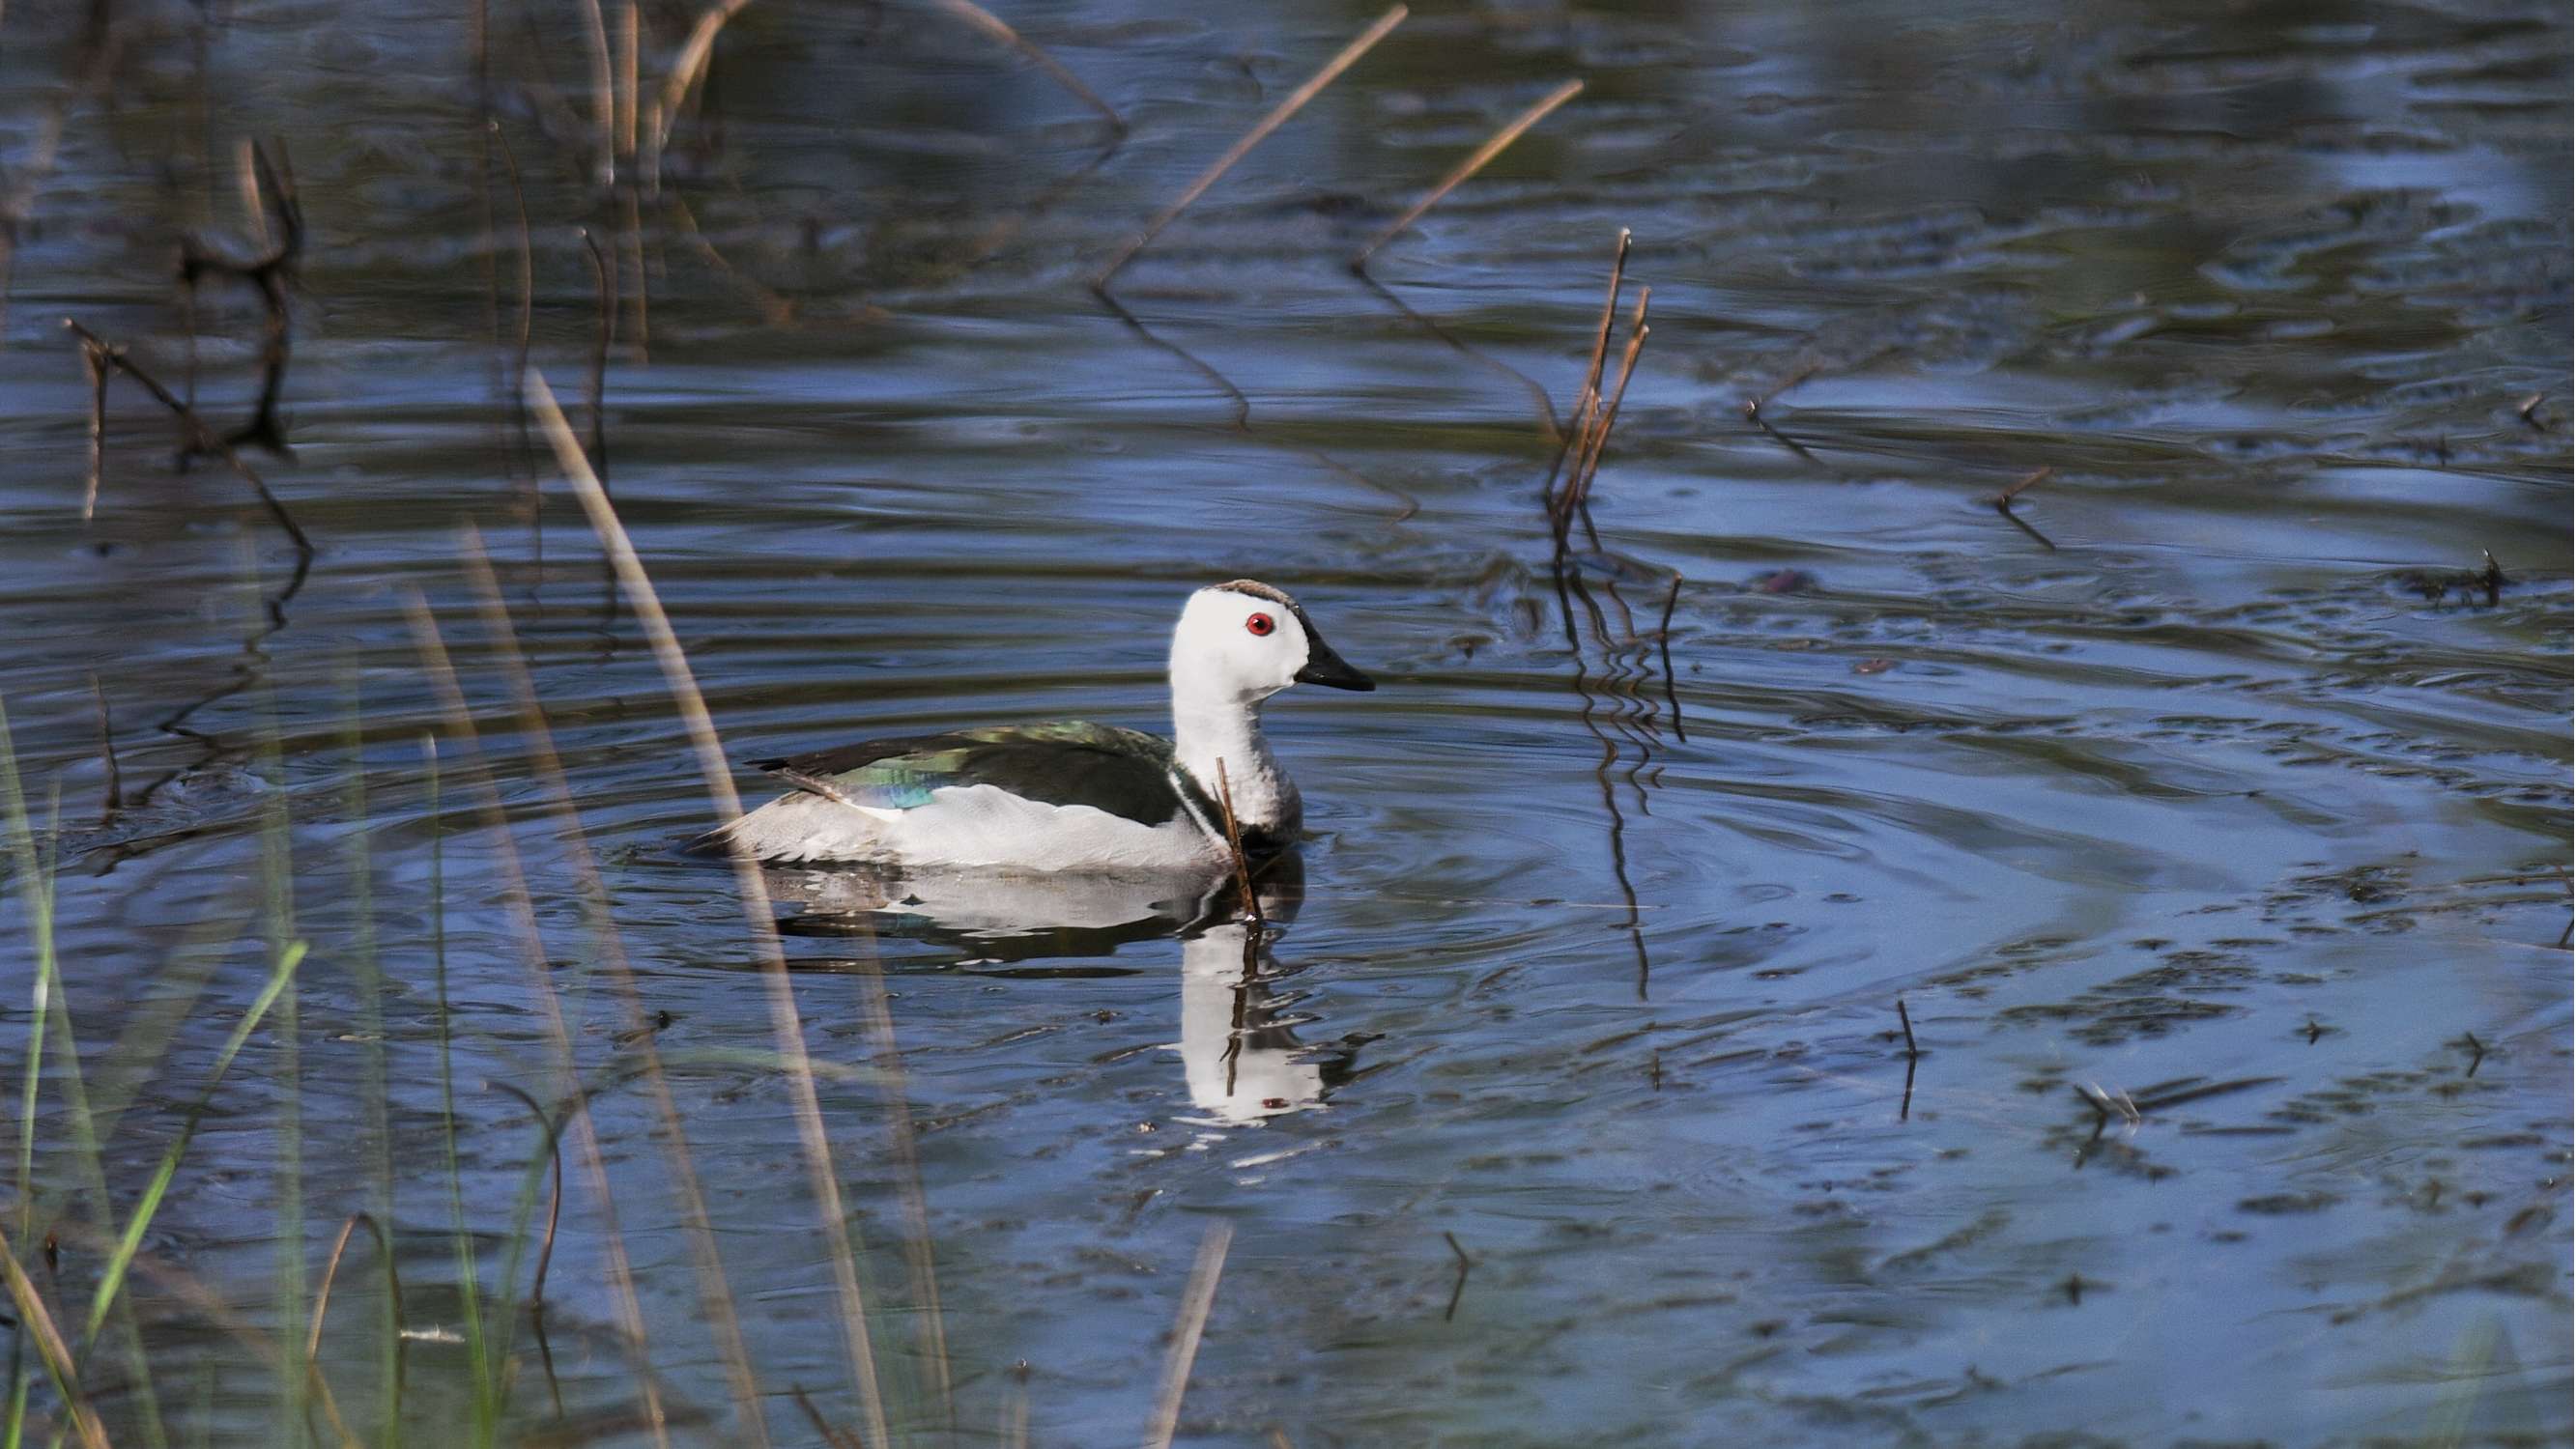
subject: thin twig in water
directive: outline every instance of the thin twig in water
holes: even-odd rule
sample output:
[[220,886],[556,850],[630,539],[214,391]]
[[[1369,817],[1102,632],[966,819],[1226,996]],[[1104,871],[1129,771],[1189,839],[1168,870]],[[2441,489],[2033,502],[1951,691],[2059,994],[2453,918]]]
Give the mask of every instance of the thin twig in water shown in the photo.
[[2017,515],[2013,507],[2014,502],[2021,493],[2053,475],[2054,466],[2042,466],[2024,475],[1989,501],[1996,511],[2050,551],[2055,551],[2056,547],[2052,540]]
[[1504,375],[1521,386],[1530,396],[1540,417],[1542,434],[1546,442],[1562,444],[1565,438],[1546,388],[1526,373],[1460,339],[1439,322],[1417,310],[1364,270],[1354,273],[1359,284],[1441,342],[1472,361]]
[[935,4],[1014,50],[1044,71],[1056,82],[1104,117],[1117,136],[1124,137],[1128,126],[1116,109],[1045,51],[1028,41],[1009,25],[970,0],[932,0]]
[[1184,1293],[1154,1413],[1143,1440],[1145,1449],[1168,1449],[1173,1437],[1195,1356],[1211,1309],[1232,1233],[1230,1222],[1220,1221],[1212,1225],[1204,1237]]
[[395,1343],[392,1402],[399,1403],[407,1358],[405,1350],[405,1318],[402,1307],[399,1268],[382,1224],[372,1215],[363,1211],[350,1214],[345,1220],[329,1253],[310,1320],[304,1358],[305,1373],[311,1385],[319,1390],[324,1409],[346,1445],[360,1443],[343,1418],[318,1360],[320,1342],[338,1271],[351,1235],[363,1223],[372,1235],[387,1276],[387,1292]]
[[1261,907],[1253,888],[1247,860],[1244,852],[1225,762],[1220,757],[1216,762],[1225,829],[1237,885],[1243,900],[1243,909],[1258,931],[1265,926]]
[[1821,371],[1824,364],[1811,361],[1797,368],[1764,393],[1746,400],[1743,405],[1743,410],[1749,419],[1759,419],[1763,408],[1778,397]]
[[93,673],[90,678],[99,731],[101,761],[105,776],[101,822],[111,821],[123,806],[121,770],[114,740],[113,724],[107,699],[97,675]]
[[1457,187],[1477,173],[1536,124],[1578,94],[1586,84],[1580,79],[1568,80],[1503,127],[1436,184],[1433,189],[1367,243],[1349,260],[1353,272],[1364,272],[1371,255],[1404,232]]
[[1682,577],[1677,572],[1668,590],[1656,634],[1660,654],[1668,705],[1671,711],[1676,741],[1688,742],[1678,699],[1670,647],[1671,625],[1682,584]]
[[1457,1261],[1457,1271],[1453,1284],[1453,1289],[1443,1313],[1443,1322],[1452,1322],[1463,1295],[1463,1290],[1473,1263],[1452,1231],[1443,1231],[1443,1237]]
[[2054,474],[2054,466],[2042,466],[2027,473],[1996,495],[1993,502],[1998,508],[2008,510],[2013,501],[2023,492]]
[[[773,1024],[820,1223],[827,1242],[853,1384],[870,1430],[864,1442],[879,1449],[888,1443],[887,1421],[844,1206],[796,1005],[776,931],[775,915],[757,862],[736,841],[727,842],[746,921],[768,991]],[[743,813],[727,759],[689,665],[635,549],[596,475],[591,471],[540,370],[528,374],[529,400],[647,635],[690,739],[718,819],[727,823]]]
[[199,449],[220,458],[250,485],[274,520],[287,534],[308,561],[314,550],[307,536],[259,475],[244,462],[230,442],[218,434],[189,406],[132,361],[121,347],[111,346],[73,319],[65,317],[64,324],[96,356],[98,365],[120,372],[139,383],[179,419],[185,432]]
[[1105,292],[1111,280],[1154,238],[1257,145],[1372,48],[1409,14],[1407,6],[1396,4],[1277,105],[1124,246],[1092,280],[1093,290]]
[[1920,1057],[1920,1053],[1910,1019],[1910,1014],[1901,996],[1895,1000],[1906,1044],[1906,1056],[1910,1059]]
[[608,354],[614,338],[617,286],[615,273],[590,230],[586,227],[579,231],[593,268],[597,293],[597,320],[590,373],[588,412],[589,434],[585,452],[604,486],[608,476],[604,420],[605,378]]

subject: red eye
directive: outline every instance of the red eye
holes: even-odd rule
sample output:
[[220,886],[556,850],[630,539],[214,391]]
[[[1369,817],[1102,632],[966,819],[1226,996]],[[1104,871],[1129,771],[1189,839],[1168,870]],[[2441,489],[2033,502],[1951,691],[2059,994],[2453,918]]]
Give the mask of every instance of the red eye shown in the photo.
[[1276,629],[1275,621],[1267,613],[1254,613],[1247,618],[1245,626],[1250,633],[1258,637],[1270,636]]

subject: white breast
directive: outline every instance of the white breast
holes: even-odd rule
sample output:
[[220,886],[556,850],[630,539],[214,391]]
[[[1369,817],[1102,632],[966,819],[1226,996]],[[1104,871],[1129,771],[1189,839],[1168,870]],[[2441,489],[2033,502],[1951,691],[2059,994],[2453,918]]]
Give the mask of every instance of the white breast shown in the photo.
[[1205,866],[1217,853],[1209,837],[1187,818],[1152,827],[1087,805],[1045,805],[988,784],[938,788],[921,806],[900,810],[852,806],[805,793],[783,797],[746,815],[729,833],[762,858],[779,861],[878,861],[914,866],[1002,868],[1023,871],[1173,871]]

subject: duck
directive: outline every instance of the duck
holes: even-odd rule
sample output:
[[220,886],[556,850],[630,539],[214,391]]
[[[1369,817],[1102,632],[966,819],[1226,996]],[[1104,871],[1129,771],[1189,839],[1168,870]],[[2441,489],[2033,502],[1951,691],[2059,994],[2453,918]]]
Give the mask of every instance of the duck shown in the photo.
[[947,733],[876,739],[824,751],[748,762],[794,788],[705,836],[702,843],[780,865],[849,863],[940,870],[1165,874],[1226,868],[1232,861],[1224,804],[1228,799],[1246,854],[1276,854],[1292,842],[1302,820],[1302,798],[1262,734],[1261,711],[1268,698],[1298,683],[1369,692],[1377,683],[1335,652],[1294,597],[1267,583],[1240,578],[1196,589],[1188,598],[1173,632],[1168,663],[1173,737],[1076,720],[974,728]]

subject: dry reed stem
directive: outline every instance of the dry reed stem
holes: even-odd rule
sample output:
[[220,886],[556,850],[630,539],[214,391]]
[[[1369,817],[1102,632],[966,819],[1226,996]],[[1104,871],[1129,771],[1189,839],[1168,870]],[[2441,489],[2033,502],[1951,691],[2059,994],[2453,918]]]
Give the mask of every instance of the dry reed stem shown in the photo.
[[1606,403],[1596,407],[1597,415],[1586,430],[1578,434],[1579,442],[1574,469],[1568,474],[1557,508],[1557,534],[1562,538],[1572,518],[1587,506],[1589,492],[1642,346],[1651,329],[1645,324],[1652,288],[1641,288],[1632,316],[1617,381]]
[[288,534],[300,553],[308,562],[315,551],[308,537],[262,479],[239,455],[232,445],[214,431],[195,410],[130,360],[121,347],[112,346],[68,316],[63,323],[97,358],[99,365],[125,374],[147,390],[179,419],[193,446],[224,461],[234,472],[250,485],[275,522]]
[[1587,435],[1599,402],[1599,386],[1624,278],[1624,267],[1631,248],[1632,232],[1623,226],[1617,236],[1608,288],[1581,386],[1569,414],[1569,423],[1541,492],[1552,514],[1556,511],[1556,482],[1569,457]]
[[673,126],[692,94],[701,85],[712,58],[712,48],[722,27],[751,0],[724,0],[701,15],[677,55],[662,85],[660,97],[643,132],[649,147],[639,165],[642,181],[659,198],[663,160]]
[[580,8],[584,38],[591,71],[595,157],[594,162],[595,183],[604,192],[615,180],[616,99],[609,40],[600,0],[585,0]]
[[17,1307],[21,1328],[34,1337],[38,1353],[62,1397],[85,1449],[109,1449],[109,1442],[97,1414],[87,1401],[79,1380],[79,1369],[36,1286],[29,1280],[4,1232],[0,1232],[0,1273],[5,1273],[8,1290]]
[[[779,943],[773,909],[758,864],[738,842],[727,843],[747,924],[761,969],[821,1226],[829,1248],[853,1383],[871,1431],[864,1442],[879,1449],[888,1443],[887,1425],[845,1213],[798,1012]],[[729,822],[743,813],[722,746],[688,662],[631,541],[599,481],[586,462],[540,370],[531,370],[527,380],[530,402],[645,631],[690,739],[719,821]]]
[[1110,281],[1166,227],[1247,154],[1371,49],[1408,16],[1408,6],[1399,3],[1393,6],[1267,114],[1146,225],[1142,232],[1121,248],[1091,282],[1095,291],[1105,291]]
[[2008,510],[2012,502],[2024,491],[2053,475],[2054,466],[2042,466],[2022,476],[1992,499],[1996,508]]
[[[541,1019],[566,1087],[565,1096],[576,1101],[580,1086],[570,1038],[543,945],[543,938],[509,821],[491,772],[482,760],[477,732],[436,620],[417,589],[406,591],[404,607],[450,734],[463,746],[480,813],[504,873],[505,905],[540,1007]],[[649,1372],[648,1340],[608,1186],[605,1163],[588,1113],[573,1118],[574,1150],[594,1188],[603,1222],[603,1235],[613,1246],[609,1254],[612,1292],[621,1324],[626,1330],[658,1444],[667,1445],[658,1390]]]
[[1144,1449],[1167,1449],[1172,1441],[1193,1363],[1210,1312],[1232,1233],[1232,1223],[1221,1220],[1212,1225],[1204,1237],[1185,1290],[1154,1414],[1143,1439]]
[[[677,1194],[699,1284],[701,1303],[740,1411],[756,1424],[759,1390],[727,1282],[682,1115],[673,1097],[596,860],[588,845],[568,781],[478,531],[469,522],[462,530],[460,556],[483,622],[519,714],[522,738],[562,846],[586,895],[598,949],[623,1007],[627,1030],[660,1125],[670,1177]],[[621,1237],[608,1234],[612,1278],[629,1274]],[[612,1201],[603,1175],[589,1184],[603,1205]],[[637,1321],[620,1325],[641,1342],[640,1309]]]
[[619,9],[619,24],[616,38],[618,74],[614,108],[617,152],[621,159],[631,159],[636,152],[640,31],[640,17],[636,0],[624,0]]
[[1536,124],[1585,89],[1583,79],[1568,80],[1503,127],[1438,182],[1432,190],[1361,248],[1348,263],[1353,272],[1363,272],[1371,256],[1414,224],[1458,186],[1476,174]]
[[1044,71],[1061,86],[1104,117],[1113,129],[1115,135],[1122,137],[1127,133],[1127,125],[1117,110],[1045,51],[1024,38],[1012,27],[971,0],[933,0],[934,4],[965,21],[1017,52]]
[[97,350],[84,344],[82,352],[85,371],[90,387],[91,403],[88,427],[88,466],[81,516],[84,523],[92,522],[102,481],[105,425],[105,401],[110,368]]

